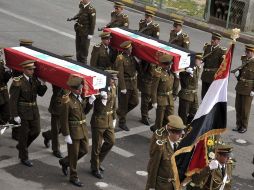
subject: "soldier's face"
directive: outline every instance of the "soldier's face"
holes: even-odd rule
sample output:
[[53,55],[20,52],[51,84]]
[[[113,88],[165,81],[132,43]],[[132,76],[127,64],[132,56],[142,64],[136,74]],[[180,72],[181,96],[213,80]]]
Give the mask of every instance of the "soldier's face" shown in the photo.
[[216,158],[220,164],[226,164],[229,159],[229,155],[227,154],[220,154],[218,153]]
[[252,51],[246,50],[245,53],[247,58],[250,58],[254,57],[254,52]]
[[89,0],[81,0],[82,3],[85,4],[89,3],[91,1]]
[[212,37],[211,41],[211,45],[214,46],[218,45],[220,42],[220,40],[216,38],[214,38]]
[[129,55],[132,53],[132,47],[133,46],[129,47],[126,51]]
[[148,23],[152,21],[152,17],[147,15],[145,15],[145,19],[147,23],[148,21]]
[[30,68],[31,69],[24,69],[23,71],[26,76],[31,77],[32,77],[34,73],[34,69]]
[[182,26],[180,25],[175,25],[175,23],[173,26],[173,30],[176,32],[180,32],[182,30]]
[[121,13],[123,10],[123,8],[121,7],[114,7],[115,9],[116,14],[117,13]]
[[199,67],[200,67],[200,66],[202,62],[200,59],[196,59],[195,61],[195,65]]
[[106,46],[108,46],[110,43],[110,39],[109,38],[107,39],[102,39],[102,43]]
[[176,142],[180,140],[179,139],[182,137],[183,133],[182,130],[169,130],[170,137],[169,135],[169,137],[172,142]]

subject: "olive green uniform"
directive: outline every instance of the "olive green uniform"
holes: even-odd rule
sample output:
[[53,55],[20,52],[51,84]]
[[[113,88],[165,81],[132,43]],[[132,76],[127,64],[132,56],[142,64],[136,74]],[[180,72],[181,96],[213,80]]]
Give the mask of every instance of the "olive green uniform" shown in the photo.
[[110,47],[105,47],[105,46],[102,42],[94,46],[91,55],[90,66],[103,70],[110,70],[113,68],[113,64],[115,60],[115,54],[112,48]]
[[242,128],[247,129],[248,125],[249,115],[250,115],[251,105],[253,98],[254,97],[250,96],[251,91],[254,91],[254,58],[250,59],[248,59],[244,56],[242,57],[243,67],[242,66],[240,70],[240,74],[238,78],[239,79],[235,88],[236,92],[235,106],[236,112],[236,124],[238,128]]
[[90,43],[90,39],[88,39],[88,35],[93,35],[94,33],[95,26],[96,22],[96,11],[90,3],[87,6],[80,3],[80,9],[79,13],[75,16],[74,15],[73,19],[78,21],[76,23],[74,26],[74,27],[76,34],[76,53],[77,61],[87,64],[87,58],[89,50]]
[[72,140],[72,144],[67,144],[68,156],[60,160],[63,165],[70,167],[70,180],[74,180],[78,179],[77,170],[77,164],[78,160],[88,153],[89,140],[88,137],[88,130],[86,124],[86,115],[92,107],[89,103],[87,98],[80,100],[72,93],[68,95],[64,95],[62,99],[62,110],[60,116],[60,120],[61,128],[63,136],[70,136]]
[[183,48],[189,49],[189,38],[188,34],[184,33],[183,32],[177,35],[177,33],[173,30],[171,30],[170,35],[169,43],[179,46]]
[[[200,173],[192,175],[192,182],[187,186],[187,190],[216,190],[220,189],[221,185],[222,185],[224,176],[223,177],[222,170],[220,167],[214,170],[210,170],[210,168],[209,167],[205,167]],[[225,172],[227,175],[227,179],[225,185],[224,190],[231,190],[232,176],[233,165],[231,160],[229,160],[229,161],[225,166]]]
[[64,90],[61,88],[54,85],[52,85],[53,93],[50,102],[49,108],[48,110],[51,114],[51,130],[49,130],[43,133],[44,138],[49,139],[47,140],[52,140],[52,150],[55,152],[60,152],[59,135],[60,131],[61,133],[60,116],[61,108],[62,102],[61,104],[61,99],[64,93]]
[[178,84],[178,80],[171,71],[167,71],[163,69],[162,70],[160,77],[155,79],[153,83],[152,100],[152,104],[157,103],[158,105],[157,104],[156,114],[155,129],[159,129],[160,128],[168,122],[167,117],[174,114],[174,103],[173,96],[177,96]]
[[107,28],[121,27],[125,27],[128,28],[129,26],[129,19],[127,14],[121,13],[118,14],[114,11],[112,11],[111,14],[111,19],[110,23],[107,24],[106,27]]
[[[100,165],[115,143],[115,135],[113,126],[113,122],[116,118],[116,88],[115,86],[111,86],[109,91],[107,93],[107,102],[105,106],[102,102],[102,98],[100,97],[96,98],[95,102],[94,103],[94,111],[91,119],[92,141],[91,165],[91,170],[99,170]],[[102,145],[102,141],[104,141],[103,143]]]
[[17,117],[18,115],[21,119],[21,126],[20,126],[18,143],[19,157],[22,160],[28,160],[28,148],[30,145],[37,137],[40,133],[40,117],[36,99],[37,95],[42,96],[44,95],[47,89],[47,85],[41,85],[37,78],[33,77],[30,78],[31,81],[28,81],[24,75],[20,75],[22,76],[14,78],[10,90],[10,105],[11,113],[12,117]]
[[[152,110],[151,101],[151,94],[153,86],[152,85],[153,78],[153,74],[155,67],[155,65],[151,65],[150,63],[143,61],[140,64],[140,71],[138,74],[138,88],[141,92],[141,112],[142,118],[149,118],[149,117],[148,113],[151,108]],[[159,38],[159,33],[160,31],[159,24],[152,23],[154,22],[152,21],[148,26],[145,19],[141,19],[139,23],[139,32],[155,38]]]
[[179,73],[180,79],[181,89],[178,94],[179,100],[178,114],[182,119],[185,125],[190,123],[194,117],[197,111],[198,107],[198,98],[197,94],[198,88],[198,82],[201,70],[199,67],[195,66],[193,70],[193,74],[192,76],[188,73],[186,71],[182,72]]
[[[168,139],[164,136],[160,137],[155,133],[154,133],[151,140],[150,149],[150,158],[147,169],[148,173],[148,177],[146,187],[145,189],[148,190],[153,187],[155,190],[174,190],[174,178],[171,161],[171,158],[174,152]],[[164,145],[159,145],[155,142],[158,140],[165,140],[167,141],[162,144]]]
[[203,66],[203,71],[201,76],[202,84],[202,90],[201,94],[202,100],[210,86],[214,79],[214,76],[221,64],[224,58],[224,56],[226,52],[226,48],[224,48],[218,45],[215,47],[211,47],[213,46],[207,43],[206,43],[203,49],[204,49],[203,60],[204,65]]
[[[121,53],[123,54],[118,55],[115,63],[116,69],[119,73],[118,74],[118,108],[117,112],[119,119],[119,124],[125,124],[126,122],[126,116],[128,112],[135,108],[138,104],[139,103],[137,85],[137,75],[136,77],[137,71],[137,64],[134,58],[130,54],[130,56],[125,53]],[[120,91],[123,90],[126,89],[128,93],[124,94]]]
[[0,61],[0,123],[3,124],[9,121],[10,120],[10,116],[9,99],[9,95],[7,85],[7,83],[11,77],[11,73],[6,71],[5,72],[4,63],[1,59]]

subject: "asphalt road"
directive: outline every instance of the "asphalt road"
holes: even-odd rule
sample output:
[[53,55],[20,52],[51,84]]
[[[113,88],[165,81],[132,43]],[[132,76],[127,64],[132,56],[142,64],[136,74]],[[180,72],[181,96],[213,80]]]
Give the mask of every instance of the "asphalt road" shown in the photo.
[[[62,0],[25,0],[21,1],[15,0],[0,0],[0,46],[11,47],[18,45],[18,40],[22,38],[27,38],[35,41],[35,46],[60,55],[66,53],[75,54],[75,34],[73,28],[73,22],[66,22],[66,19],[75,15],[78,10],[78,0],[74,1]],[[85,183],[84,189],[95,190],[100,189],[123,190],[130,190],[128,189],[140,190],[144,189],[146,181],[145,173],[149,157],[148,153],[149,149],[149,139],[151,135],[150,129],[139,122],[140,116],[140,109],[139,106],[128,115],[128,125],[132,130],[129,132],[123,132],[116,130],[117,137],[116,146],[105,160],[104,165],[106,169],[103,180],[98,180],[90,175],[90,154],[80,161],[78,171],[80,179]],[[29,149],[30,157],[34,163],[34,167],[30,168],[20,165],[17,157],[16,142],[10,139],[10,130],[0,137],[0,178],[1,190],[43,189],[51,190],[56,189],[77,189],[68,183],[68,178],[64,177],[58,164],[58,160],[52,156],[50,149],[45,149],[43,143],[43,139],[40,135]],[[254,186],[254,179],[250,176],[254,170],[254,166],[251,162],[253,157],[254,149],[253,142],[254,126],[254,109],[251,110],[248,133],[242,134],[234,133],[231,129],[235,127],[235,112],[234,108],[236,80],[232,74],[229,82],[228,97],[228,130],[223,136],[224,141],[232,143],[234,147],[234,157],[237,161],[234,173],[234,182],[233,189],[253,190]],[[190,48],[195,51],[202,51],[203,44],[210,41],[211,34],[193,28],[185,27],[184,30],[189,34],[191,41]],[[110,13],[113,8],[112,3],[108,1],[94,0],[93,4],[97,11],[97,22],[96,29],[105,25],[110,20]],[[42,132],[50,128],[50,116],[47,110],[52,91],[49,84],[49,89],[44,97],[38,99],[41,116],[41,122]],[[126,12],[129,16],[130,22],[130,28],[137,29],[139,20],[144,17],[142,13],[127,8]],[[168,21],[156,19],[160,26],[161,30],[160,39],[168,40],[169,32],[172,27],[172,23]],[[240,57],[244,52],[244,44],[238,42],[236,45],[232,69],[241,64]],[[93,45],[99,42],[98,32],[96,31],[91,45]],[[240,144],[235,141],[240,138],[247,142],[244,144]],[[66,145],[62,142],[61,150],[66,154]],[[227,48],[229,41],[224,38],[222,44]],[[99,187],[98,181],[106,183],[107,187]],[[151,115],[153,122],[155,118],[155,110],[152,110]],[[88,117],[90,119],[91,112]]]

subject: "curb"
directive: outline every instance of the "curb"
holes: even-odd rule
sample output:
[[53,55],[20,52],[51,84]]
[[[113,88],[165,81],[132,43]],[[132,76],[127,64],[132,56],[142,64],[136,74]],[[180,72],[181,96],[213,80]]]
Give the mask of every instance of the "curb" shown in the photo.
[[[226,29],[222,27],[207,23],[204,21],[195,19],[187,16],[174,13],[167,13],[160,10],[155,7],[147,6],[143,4],[135,2],[132,0],[121,0],[126,6],[140,11],[143,12],[147,9],[153,10],[156,14],[157,17],[165,19],[170,21],[175,18],[181,19],[183,20],[185,25],[191,27],[207,32],[211,32],[212,31],[217,32],[221,34],[225,37],[230,39],[231,31],[230,29]],[[249,44],[250,43],[254,44],[254,35],[252,35],[245,33],[240,33],[240,37],[236,40],[240,42]],[[114,2],[114,0],[107,0],[110,1]]]

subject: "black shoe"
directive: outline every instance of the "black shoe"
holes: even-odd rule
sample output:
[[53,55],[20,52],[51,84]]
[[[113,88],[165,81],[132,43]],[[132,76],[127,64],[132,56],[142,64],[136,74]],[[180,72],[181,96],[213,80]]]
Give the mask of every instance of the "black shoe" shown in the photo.
[[63,158],[63,156],[61,152],[59,151],[53,151],[53,155],[58,158]]
[[26,166],[31,167],[33,166],[33,163],[29,160],[21,160],[21,163]]
[[85,185],[78,179],[74,179],[76,180],[70,180],[71,183],[76,186],[81,187]]
[[238,127],[233,128],[232,131],[237,131],[237,133],[240,129],[240,127],[236,126]]
[[100,164],[99,169],[100,171],[104,172],[105,170],[105,168],[101,165]]
[[99,179],[103,179],[103,176],[100,170],[93,170],[92,173],[92,175]]
[[62,160],[59,160],[59,164],[61,165],[63,174],[66,176],[68,176],[68,166],[65,165]]
[[46,138],[43,132],[42,135],[44,139],[44,144],[46,148],[49,148],[50,146],[50,139]]
[[142,117],[141,122],[144,124],[149,126],[150,125],[150,121],[149,121],[148,117]]
[[150,127],[150,130],[153,132],[157,131],[156,130],[156,129],[155,125],[154,125]]
[[242,128],[237,131],[240,133],[244,133],[248,130],[246,128]]
[[130,130],[124,122],[123,124],[119,124],[119,128],[120,128],[125,131],[130,131]]

